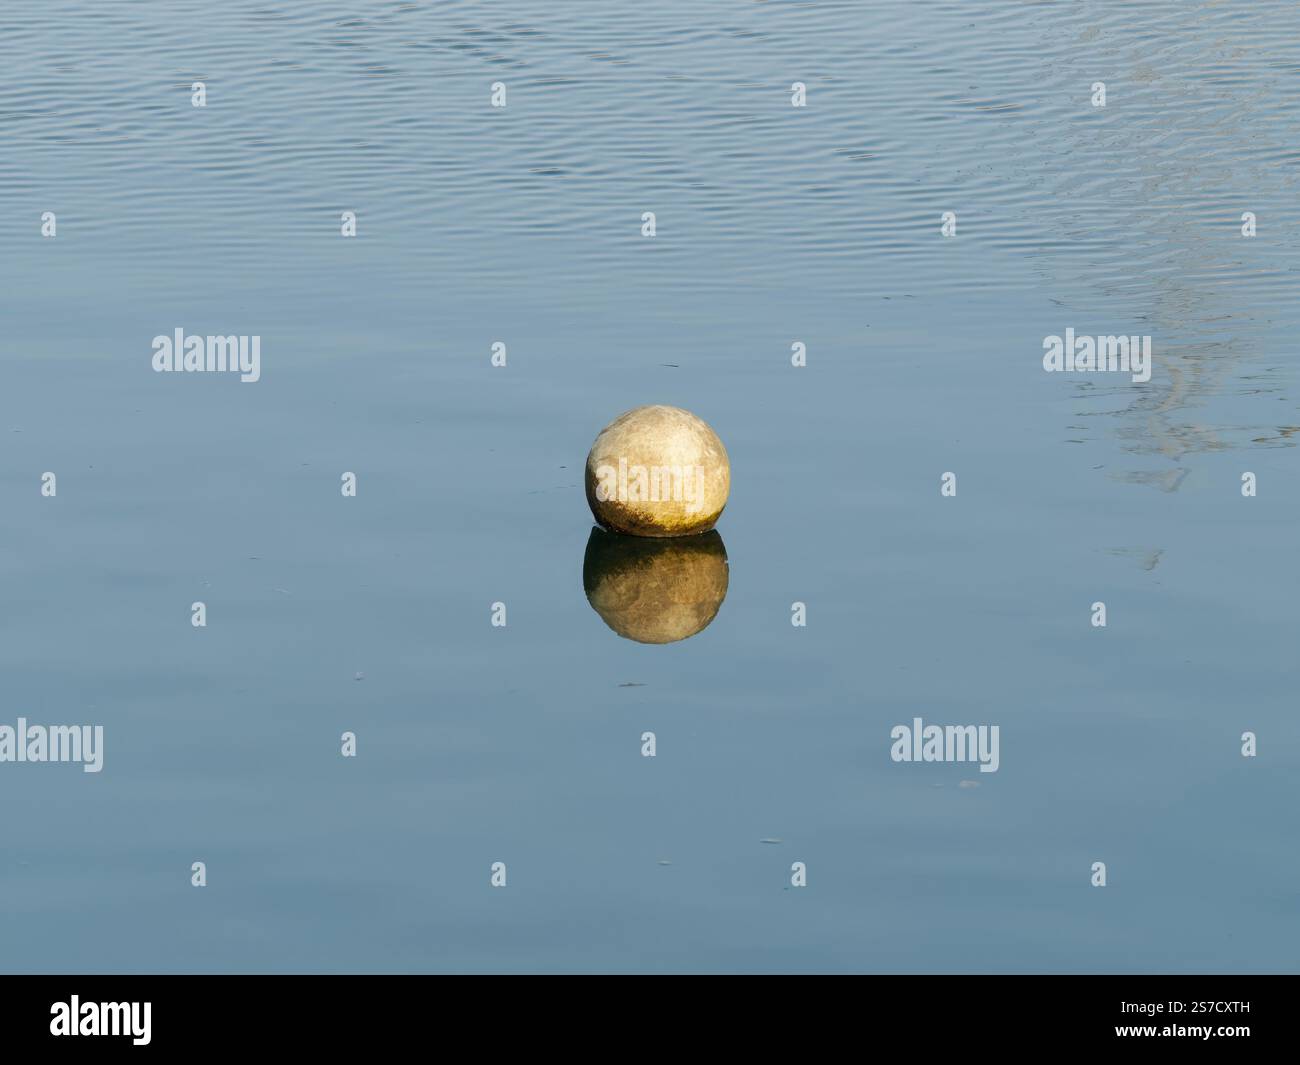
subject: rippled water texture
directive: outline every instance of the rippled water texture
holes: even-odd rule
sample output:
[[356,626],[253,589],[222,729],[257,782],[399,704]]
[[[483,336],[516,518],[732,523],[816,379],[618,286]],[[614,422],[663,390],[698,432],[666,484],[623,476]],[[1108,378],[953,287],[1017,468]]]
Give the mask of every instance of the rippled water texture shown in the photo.
[[[0,968],[6,970],[285,971],[1294,971],[1297,920],[1296,399],[1300,10],[1293,2],[469,3],[9,2],[0,24],[0,720],[104,725],[104,768],[0,763]],[[682,405],[711,423],[732,458],[732,501],[704,549],[628,556],[592,534],[581,471],[591,439],[616,414],[645,402]],[[151,338],[174,331],[261,336],[262,380],[151,372]],[[890,729],[914,720],[1000,726],[1000,769],[890,761]],[[1152,378],[1043,372],[1043,338],[1065,332],[1152,336]],[[356,239],[340,237],[341,212],[357,212]]]

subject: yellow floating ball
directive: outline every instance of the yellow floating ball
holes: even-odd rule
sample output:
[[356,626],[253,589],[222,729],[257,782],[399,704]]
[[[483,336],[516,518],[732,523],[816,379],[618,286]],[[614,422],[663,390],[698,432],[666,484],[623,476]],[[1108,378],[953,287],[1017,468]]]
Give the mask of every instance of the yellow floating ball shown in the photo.
[[587,458],[585,480],[587,500],[597,521],[612,531],[646,537],[669,537],[698,534],[712,529],[727,503],[730,484],[729,457],[720,439],[708,424],[691,412],[664,404],[638,407],[615,418],[597,437]]

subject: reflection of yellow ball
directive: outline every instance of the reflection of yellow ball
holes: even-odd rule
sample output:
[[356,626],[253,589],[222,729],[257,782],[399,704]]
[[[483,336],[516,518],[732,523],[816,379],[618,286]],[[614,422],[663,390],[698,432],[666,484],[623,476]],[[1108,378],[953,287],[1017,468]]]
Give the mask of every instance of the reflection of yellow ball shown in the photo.
[[689,412],[669,405],[642,406],[621,415],[604,428],[597,437],[587,459],[585,481],[587,499],[597,521],[613,531],[641,536],[662,537],[696,534],[712,529],[727,503],[730,483],[729,459],[722,442],[706,422]]
[[621,536],[594,528],[588,543],[583,568],[583,583],[589,602],[610,628],[622,636],[642,643],[663,644],[683,640],[703,630],[714,619],[727,593],[729,573],[727,558],[721,537],[715,530],[699,536],[654,540]]

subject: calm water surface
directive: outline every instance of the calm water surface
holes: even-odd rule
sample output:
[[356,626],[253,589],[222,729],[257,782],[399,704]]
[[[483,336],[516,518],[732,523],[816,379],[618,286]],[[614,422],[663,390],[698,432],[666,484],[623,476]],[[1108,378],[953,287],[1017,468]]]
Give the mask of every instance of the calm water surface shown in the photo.
[[[104,767],[0,765],[0,969],[23,971],[1112,971],[1295,970],[1300,949],[1296,693],[1300,15],[1295,3],[887,2],[93,3],[18,1],[0,13],[0,721],[104,724]],[[732,500],[718,528],[730,566],[726,601],[704,632],[662,647],[621,639],[587,603],[582,577],[591,524],[580,481],[587,447],[610,417],[649,401],[687,406],[716,427],[733,459]],[[150,372],[151,338],[175,330],[262,336],[262,381]],[[1001,769],[891,763],[889,729],[914,719],[1001,726]],[[1153,379],[1043,373],[1042,339],[1065,331],[1152,335]],[[343,210],[358,212],[358,238],[339,238]],[[493,861],[508,863],[508,888],[488,887]],[[338,756],[342,731],[357,732],[358,758]],[[358,498],[340,497],[341,472],[358,473]],[[492,82],[508,85],[507,109],[488,107]],[[807,862],[809,887],[789,887],[793,861]],[[57,213],[57,239],[40,238],[41,212]],[[940,498],[942,472],[958,473],[958,497]],[[1258,733],[1259,757],[1240,757],[1244,730]],[[207,82],[208,107],[190,107],[192,81]],[[187,624],[196,600],[208,603],[207,629]],[[58,473],[58,497],[40,497],[42,472]],[[490,627],[492,602],[508,603],[508,627]],[[508,344],[507,369],[487,364],[496,340]],[[658,757],[640,757],[642,731],[657,733]],[[194,860],[207,862],[208,887],[189,886]],[[807,84],[808,107],[790,107],[791,82]],[[657,213],[657,237],[640,237],[641,212]],[[1107,628],[1088,625],[1095,600],[1107,602]],[[789,366],[792,342],[807,344],[808,367]],[[1259,236],[1240,236],[1242,211],[1257,214]]]

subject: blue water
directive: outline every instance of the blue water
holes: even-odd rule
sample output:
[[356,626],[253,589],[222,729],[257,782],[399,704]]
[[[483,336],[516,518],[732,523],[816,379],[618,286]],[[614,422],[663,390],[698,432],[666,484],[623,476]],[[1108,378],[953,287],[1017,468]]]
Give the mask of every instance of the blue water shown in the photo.
[[[0,720],[104,725],[104,767],[0,763],[0,969],[7,971],[1295,971],[1298,953],[1296,589],[1300,11],[1294,3],[891,2],[405,3],[10,0],[0,17]],[[654,401],[690,408],[716,428],[732,457],[732,499],[718,527],[731,566],[726,601],[703,633],[662,647],[621,639],[587,604],[581,573],[591,527],[581,468],[594,435],[620,411]],[[151,371],[151,339],[175,330],[261,336],[262,380]],[[1044,373],[1041,341],[1065,331],[1152,335],[1153,377]],[[999,725],[1000,767],[892,762],[889,730],[912,722]],[[340,237],[341,212],[356,211],[357,237]]]

